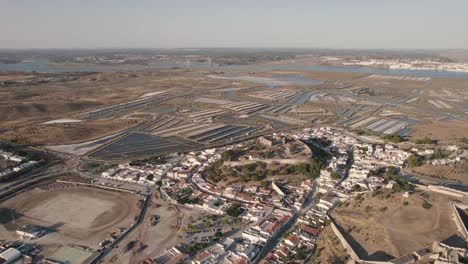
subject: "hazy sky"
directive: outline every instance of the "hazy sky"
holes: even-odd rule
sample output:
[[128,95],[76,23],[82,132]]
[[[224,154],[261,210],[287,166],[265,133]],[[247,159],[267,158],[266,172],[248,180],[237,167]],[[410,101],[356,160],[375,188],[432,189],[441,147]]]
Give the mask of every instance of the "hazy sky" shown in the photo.
[[190,47],[294,47],[317,48],[468,48],[468,0],[204,0],[169,0],[165,1],[151,0],[0,0],[0,48],[95,48],[116,47],[167,48]]

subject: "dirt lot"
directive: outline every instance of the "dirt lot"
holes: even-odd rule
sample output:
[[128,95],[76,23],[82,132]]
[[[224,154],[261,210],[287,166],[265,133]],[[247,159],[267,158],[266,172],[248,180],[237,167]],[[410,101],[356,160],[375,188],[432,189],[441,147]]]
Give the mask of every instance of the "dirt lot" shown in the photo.
[[468,123],[464,121],[453,121],[449,122],[439,121],[435,121],[430,124],[411,126],[415,130],[409,135],[411,139],[422,139],[428,137],[434,140],[442,141],[443,143],[450,144],[459,144],[461,139],[466,136],[466,132],[468,129]]
[[[372,193],[367,193],[362,201],[353,200],[335,209],[331,215],[347,234],[345,236],[361,258],[371,260],[387,260],[404,255],[425,247],[430,247],[434,241],[444,241],[457,242],[454,236],[457,232],[456,224],[453,222],[450,205],[452,198],[441,194],[417,192],[409,197],[403,197],[401,193],[394,194],[389,198],[384,198],[381,194],[372,198]],[[433,206],[427,210],[421,206],[425,200]]]
[[[104,260],[105,263],[139,263],[149,257],[154,257],[166,249],[175,246],[180,245],[184,240],[186,231],[183,227],[190,223],[189,216],[195,217],[202,215],[204,211],[176,206],[161,200],[156,200],[151,205],[146,213],[144,221],[141,225],[119,244],[119,248],[115,250],[108,256]],[[150,223],[150,217],[157,214],[160,218],[160,222],[153,227]],[[137,241],[131,251],[125,252],[124,248],[130,241]],[[180,225],[177,224],[179,220]],[[139,250],[140,246],[142,250]]]
[[45,247],[45,252],[52,251],[58,244],[74,244],[97,249],[100,241],[117,228],[122,227],[128,228],[133,222],[134,217],[138,214],[139,210],[136,205],[139,197],[133,194],[112,192],[83,186],[73,187],[58,187],[53,183],[54,187],[38,188],[22,193],[0,204],[0,237],[13,240],[17,239],[14,232],[19,227],[26,225],[37,225],[45,227],[52,231],[35,241]]
[[53,145],[70,144],[82,142],[110,135],[139,124],[137,120],[126,120],[114,119],[112,120],[89,121],[76,123],[51,124],[47,125],[43,124],[32,127],[23,127],[9,131],[0,135],[0,140],[18,140],[24,143],[30,144]]
[[437,179],[441,179],[465,183],[468,183],[468,160],[462,160],[462,161],[453,165],[436,165],[426,164],[420,167],[411,168],[413,171],[421,175],[432,177]]

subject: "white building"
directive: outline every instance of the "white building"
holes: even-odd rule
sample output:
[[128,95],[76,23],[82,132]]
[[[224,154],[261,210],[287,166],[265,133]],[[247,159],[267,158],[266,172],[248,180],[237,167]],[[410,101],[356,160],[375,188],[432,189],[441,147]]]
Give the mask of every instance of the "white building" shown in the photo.
[[14,248],[9,248],[0,254],[0,263],[3,264],[7,264],[12,263],[16,260],[21,257],[21,255],[20,251]]

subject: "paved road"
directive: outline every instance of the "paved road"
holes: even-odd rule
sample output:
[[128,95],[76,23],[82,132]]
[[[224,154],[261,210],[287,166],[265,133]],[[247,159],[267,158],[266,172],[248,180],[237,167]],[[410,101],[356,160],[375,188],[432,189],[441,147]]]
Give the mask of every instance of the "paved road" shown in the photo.
[[269,239],[257,257],[252,263],[257,263],[265,257],[269,252],[275,248],[281,238],[287,231],[293,227],[299,217],[303,215],[309,211],[314,205],[313,201],[313,196],[316,190],[315,183],[312,189],[308,194],[306,199],[307,203],[298,211],[293,209],[293,214],[291,220],[278,231],[274,236]]
[[68,172],[70,171],[51,171],[53,172],[49,172],[38,174],[40,175],[35,175],[35,177],[31,177],[24,179],[19,180],[14,183],[13,185],[9,185],[8,187],[4,187],[0,192],[0,201],[6,200],[24,190],[34,186],[34,184],[50,179]]

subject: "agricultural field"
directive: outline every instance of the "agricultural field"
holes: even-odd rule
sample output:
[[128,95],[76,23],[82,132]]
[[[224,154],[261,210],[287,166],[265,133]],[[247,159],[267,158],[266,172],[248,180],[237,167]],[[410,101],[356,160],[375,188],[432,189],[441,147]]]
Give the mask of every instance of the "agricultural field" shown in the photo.
[[127,159],[145,156],[157,156],[177,152],[189,151],[200,147],[195,143],[194,143],[177,139],[168,139],[137,133],[135,133],[113,143],[89,155],[92,157],[99,159]]
[[[0,110],[0,140],[31,144],[74,155],[107,158],[125,158],[132,155],[158,155],[173,151],[189,150],[198,145],[209,146],[238,141],[251,136],[293,129],[304,126],[325,124],[365,131],[374,135],[398,135],[410,139],[429,137],[447,144],[459,143],[466,128],[468,107],[467,102],[466,81],[458,79],[376,75],[352,73],[273,70],[258,73],[237,69],[215,74],[206,69],[168,69],[120,72],[115,71],[81,74],[63,81],[49,84],[47,89],[41,84],[6,87],[0,92],[2,103]],[[139,153],[124,147],[136,137],[142,137],[142,133],[151,144]],[[180,148],[166,148],[168,142],[160,148],[154,148],[155,141],[153,137],[171,141],[175,138],[181,142]]]

